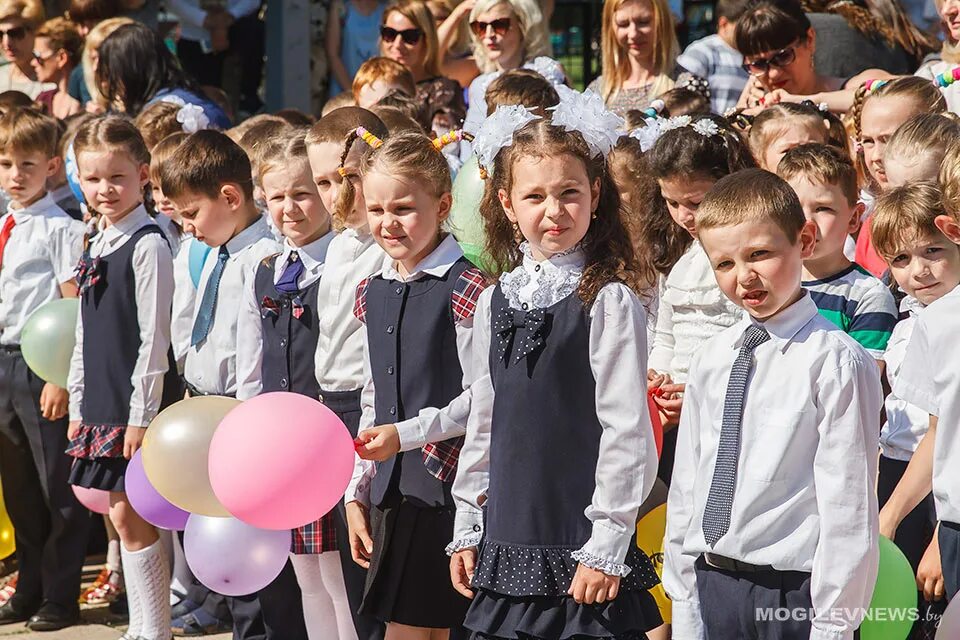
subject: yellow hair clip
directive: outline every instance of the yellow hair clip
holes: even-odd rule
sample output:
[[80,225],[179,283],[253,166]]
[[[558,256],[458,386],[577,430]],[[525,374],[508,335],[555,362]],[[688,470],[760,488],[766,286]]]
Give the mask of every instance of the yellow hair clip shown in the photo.
[[347,173],[345,168],[343,167],[338,167],[337,171],[339,175],[343,178],[347,178]]
[[376,149],[383,145],[383,141],[361,126],[362,127],[357,127],[356,132],[359,137],[372,148]]

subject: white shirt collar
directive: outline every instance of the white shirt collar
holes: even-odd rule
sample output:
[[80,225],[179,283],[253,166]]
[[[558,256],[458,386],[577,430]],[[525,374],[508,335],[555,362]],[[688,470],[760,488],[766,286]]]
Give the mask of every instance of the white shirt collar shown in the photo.
[[903,299],[900,304],[899,311],[902,313],[907,313],[911,315],[915,315],[921,312],[926,306],[914,297],[907,295]]
[[106,226],[108,222],[105,217],[101,217],[98,224],[99,232],[96,238],[97,244],[104,244],[110,247],[114,247],[122,240],[129,238],[141,228],[150,224],[154,224],[154,220],[149,216],[144,206],[140,204],[128,214],[115,223]]
[[819,310],[807,292],[803,291],[802,297],[797,301],[762,323],[751,318],[741,323],[741,331],[737,332],[732,344],[733,348],[739,349],[745,334],[746,329],[749,324],[760,326],[768,332],[772,341],[776,343],[781,352],[785,350],[801,330],[814,318],[818,316]]
[[541,261],[536,260],[533,256],[532,250],[528,242],[524,242],[519,246],[523,255],[522,266],[533,275],[543,270],[548,273],[572,268],[581,270],[585,262],[585,256],[579,243],[567,251],[555,254],[549,258]]
[[397,271],[395,261],[390,261],[382,273],[382,277],[388,280],[411,281],[419,279],[427,275],[438,277],[445,275],[456,262],[464,255],[461,248],[452,234],[447,234],[436,248],[418,264],[414,270],[405,278]]
[[225,246],[230,256],[234,255],[252,244],[269,232],[268,226],[265,218],[261,215],[256,221],[240,232],[228,241]]
[[20,209],[15,209],[12,202],[7,210],[13,215],[16,222],[20,223],[27,219],[32,215],[44,212],[52,207],[57,206],[52,194],[48,191],[45,195],[30,205]]
[[330,243],[336,234],[332,231],[330,231],[318,239],[301,247],[296,247],[290,244],[289,240],[285,238],[284,246],[281,258],[281,264],[286,264],[292,252],[297,252],[299,259],[303,262],[304,268],[308,271],[313,272],[325,263],[328,249]]

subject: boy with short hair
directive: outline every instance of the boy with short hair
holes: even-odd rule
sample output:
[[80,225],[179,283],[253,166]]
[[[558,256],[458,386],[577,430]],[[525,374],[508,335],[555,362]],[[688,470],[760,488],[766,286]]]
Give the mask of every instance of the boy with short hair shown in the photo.
[[856,172],[852,162],[834,147],[821,144],[803,144],[788,151],[778,165],[777,174],[789,183],[799,197],[806,219],[816,224],[816,241],[812,255],[803,261],[803,284],[823,316],[833,322],[858,342],[877,360],[881,360],[899,315],[892,295],[886,285],[863,268],[849,260],[844,253],[844,246],[851,233],[857,229],[863,205],[859,203]]
[[742,68],[743,58],[735,46],[735,34],[736,24],[744,13],[750,0],[718,0],[715,10],[717,14],[717,33],[691,43],[677,59],[679,65],[695,75],[707,80],[710,89],[712,110],[721,115],[727,110],[736,106],[749,77],[746,71]]
[[729,175],[716,183],[698,208],[699,236],[723,293],[750,316],[706,342],[691,362],[669,497],[663,585],[673,601],[674,638],[763,637],[820,640],[851,640],[870,601],[878,569],[877,506],[875,488],[877,436],[882,397],[876,363],[855,341],[821,316],[801,284],[802,261],[814,252],[816,227],[805,219],[798,197],[784,180],[756,168]]
[[[213,130],[203,130],[190,136],[178,147],[175,159],[162,163],[159,169],[161,189],[180,215],[185,231],[214,248],[205,260],[198,288],[190,342],[184,365],[184,379],[191,396],[214,395],[235,397],[238,389],[237,370],[238,350],[254,348],[237,331],[238,314],[236,305],[251,284],[261,261],[280,250],[266,222],[254,203],[251,163],[244,151],[224,134]],[[234,639],[249,638],[306,639],[296,580],[289,562],[275,582],[257,594],[225,599],[233,619]],[[174,622],[175,629],[188,635],[201,635],[224,617],[223,598],[196,584],[188,595],[188,601],[203,606]]]
[[[916,323],[893,390],[899,397],[929,413],[929,428],[917,448],[904,475],[880,514],[881,533],[893,540],[902,522],[932,489],[936,513],[940,522],[937,534],[946,600],[954,598],[960,589],[960,475],[956,470],[960,460],[960,366],[960,343],[957,339],[957,319],[960,315],[960,287],[956,287],[925,308]],[[945,214],[935,217],[935,225],[952,243],[960,245],[960,147],[953,146],[949,149],[941,167],[940,176]]]
[[66,214],[47,191],[46,180],[57,173],[61,164],[56,152],[58,132],[56,121],[30,109],[13,108],[0,118],[0,186],[11,198],[7,213],[0,218],[0,461],[6,505],[15,530],[19,575],[16,594],[0,608],[0,624],[28,621],[31,631],[56,630],[79,621],[78,597],[86,544],[87,512],[77,502],[67,482],[71,459],[66,455],[68,391],[37,377],[27,365],[20,351],[21,334],[29,317],[42,305],[59,298],[78,296],[74,272],[82,250],[83,225]]

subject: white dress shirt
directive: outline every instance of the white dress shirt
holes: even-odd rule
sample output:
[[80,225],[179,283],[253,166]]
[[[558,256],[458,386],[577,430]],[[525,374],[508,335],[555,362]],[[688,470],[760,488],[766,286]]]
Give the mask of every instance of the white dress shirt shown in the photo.
[[694,241],[677,263],[666,278],[660,295],[654,342],[649,361],[649,367],[661,373],[669,373],[675,383],[685,383],[691,359],[703,342],[746,317],[745,312],[727,299],[718,286],[707,255],[698,241]]
[[712,549],[705,541],[702,522],[716,462],[727,384],[745,332],[752,320],[742,321],[706,342],[693,358],[679,428],[675,462],[668,501],[663,584],[673,603],[674,638],[704,638],[694,564],[699,555],[708,552],[752,564],[772,566],[777,570],[812,572],[811,593],[813,609],[811,640],[851,640],[871,599],[878,568],[877,442],[882,395],[876,362],[861,346],[822,316],[806,293],[800,300],[763,323],[771,339],[757,347],[743,410],[740,453],[729,530]]
[[[238,342],[250,345],[250,348],[238,349],[236,364],[237,378],[237,399],[244,400],[257,396],[262,392],[262,366],[263,356],[261,302],[256,296],[255,277],[249,279],[240,302],[239,317],[237,323]],[[321,278],[329,245],[335,234],[331,231],[313,242],[301,247],[294,247],[285,239],[282,252],[275,257],[273,283],[278,283],[291,253],[296,251],[304,269],[297,281],[301,290],[306,289]]]
[[[464,435],[472,403],[470,386],[475,378],[472,356],[473,317],[456,321],[455,328],[457,349],[463,375],[462,380],[463,392],[444,407],[429,407],[421,409],[417,416],[395,423],[399,434],[401,452],[420,448],[429,443],[442,441]],[[390,281],[416,281],[428,275],[442,277],[463,256],[463,252],[453,235],[448,234],[434,251],[424,258],[407,277],[403,277],[391,262],[380,272],[383,278]],[[361,396],[362,413],[359,431],[375,427],[375,387],[370,366],[368,334],[365,330],[361,332],[363,352],[364,383]],[[370,481],[375,473],[375,465],[370,461],[363,460],[356,456],[354,474],[345,495],[346,502],[355,500],[369,506]]]
[[28,319],[40,306],[60,297],[60,285],[73,279],[82,250],[84,225],[73,219],[56,204],[49,193],[24,209],[14,209],[12,203],[7,214],[0,216],[0,229],[12,215],[15,223],[4,249],[0,274],[0,345],[19,345],[22,330]]
[[356,230],[347,228],[332,239],[328,247],[323,277],[318,289],[319,336],[315,361],[317,381],[321,389],[327,391],[354,391],[362,388],[365,381],[363,342],[364,326],[354,315],[357,287],[362,280],[383,270],[391,261],[368,230]]
[[[164,376],[169,366],[171,308],[174,288],[172,256],[166,240],[160,234],[150,234],[139,239],[132,253],[132,266],[135,284],[136,311],[140,334],[140,345],[130,382],[132,386],[128,426],[146,427],[158,413],[163,393]],[[142,205],[114,224],[107,226],[105,217],[100,219],[100,232],[90,241],[90,254],[92,258],[110,255],[126,244],[138,230],[155,223]],[[73,353],[68,380],[70,420],[83,420],[81,409],[85,383],[83,368],[83,319],[80,313],[76,327],[76,345]],[[105,385],[111,381],[96,381]]]
[[[192,329],[196,300],[197,286],[193,281],[190,269],[190,248],[193,243],[200,242],[191,236],[187,235],[182,240],[180,249],[174,257],[174,288],[171,327],[171,340],[178,370],[182,374],[187,353],[190,347]],[[211,253],[216,254],[210,251],[205,258],[209,259]]]
[[919,314],[893,389],[900,398],[917,406],[931,415],[938,417],[933,467],[933,492],[938,520],[960,524],[960,474],[956,471],[960,462],[960,388],[960,343],[956,336],[960,319],[960,286],[930,305]]
[[[881,431],[880,442],[882,454],[887,458],[903,461],[909,461],[929,427],[929,416],[928,412],[903,400],[894,392],[890,392],[885,401],[887,420]],[[895,386],[918,315],[925,306],[913,297],[908,296],[901,301],[900,309],[901,313],[908,313],[907,317],[899,321],[893,330],[883,357],[885,364],[885,374],[891,389]]]
[[[592,523],[592,535],[583,548],[574,553],[575,559],[588,566],[625,575],[630,569],[623,564],[629,546],[634,542],[637,511],[653,486],[658,468],[657,453],[645,395],[647,340],[646,314],[640,299],[625,285],[610,283],[601,288],[590,310],[589,346],[591,371],[596,381],[595,404],[602,430],[596,473],[596,485],[591,504],[585,506],[584,514]],[[452,493],[457,507],[453,544],[447,548],[450,552],[477,544],[481,540],[483,527],[480,497],[486,493],[489,483],[491,425],[494,395],[489,368],[491,333],[491,300],[494,288],[490,287],[479,296],[473,345],[477,379],[472,388],[473,404]],[[545,308],[576,292],[585,259],[581,250],[537,262],[524,246],[525,256],[520,267],[500,277],[501,284],[511,308]],[[506,393],[524,394],[524,389],[506,389]]]
[[[255,222],[228,241],[226,247],[229,255],[221,276],[213,322],[208,335],[199,345],[188,347],[184,370],[184,379],[203,393],[221,395],[235,395],[237,391],[236,365],[239,351],[258,349],[260,345],[253,345],[249,339],[238,334],[238,305],[253,278],[261,261],[279,250],[279,246],[273,238],[265,219],[261,216]],[[202,272],[191,325],[191,331],[203,299],[204,293],[214,267],[217,263],[219,248],[214,248],[208,255]]]

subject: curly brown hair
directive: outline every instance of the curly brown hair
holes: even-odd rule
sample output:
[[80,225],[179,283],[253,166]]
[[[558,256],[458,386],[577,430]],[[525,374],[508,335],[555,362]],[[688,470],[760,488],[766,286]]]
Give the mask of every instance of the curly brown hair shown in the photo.
[[585,254],[585,265],[577,292],[584,304],[591,305],[602,287],[610,282],[620,282],[637,292],[642,292],[644,288],[630,235],[623,221],[620,196],[602,157],[593,157],[581,134],[577,132],[568,132],[545,118],[530,123],[515,133],[511,146],[504,148],[495,159],[492,175],[487,178],[480,206],[486,233],[486,247],[495,276],[514,269],[521,263],[522,257],[513,226],[504,213],[499,197],[500,190],[510,193],[513,183],[513,166],[520,157],[544,158],[569,154],[583,163],[590,181],[600,180],[599,203],[581,246]]

